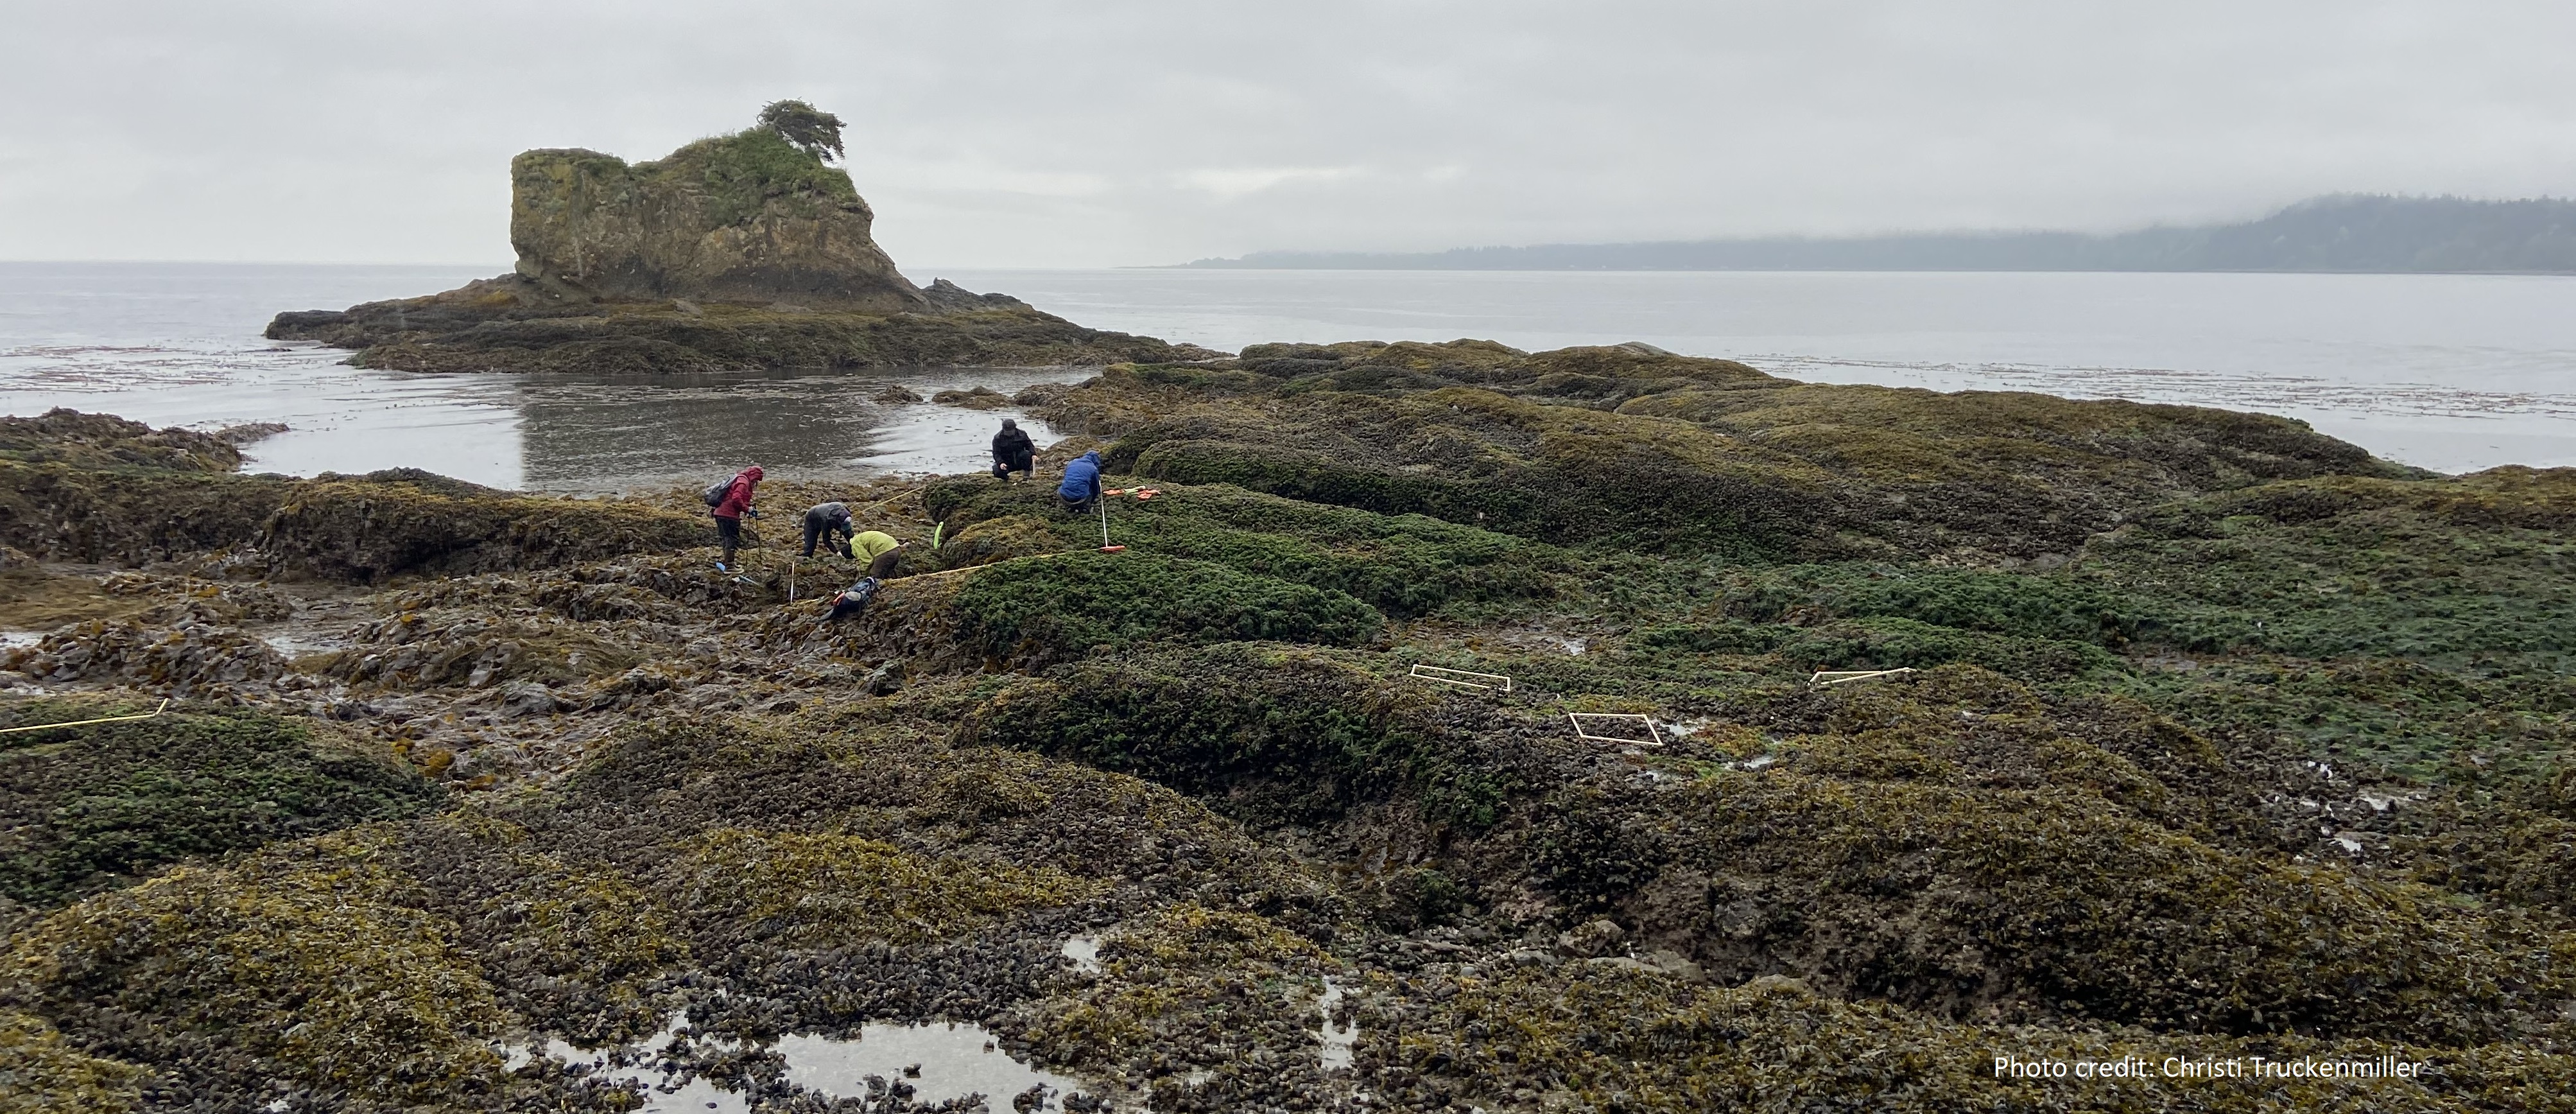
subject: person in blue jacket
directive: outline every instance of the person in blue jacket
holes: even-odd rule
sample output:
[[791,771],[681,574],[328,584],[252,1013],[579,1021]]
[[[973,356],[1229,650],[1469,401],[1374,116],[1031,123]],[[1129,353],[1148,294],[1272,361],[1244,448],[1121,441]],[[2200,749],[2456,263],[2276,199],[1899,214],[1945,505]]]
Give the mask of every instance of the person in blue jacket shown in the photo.
[[1101,497],[1101,463],[1097,451],[1085,453],[1067,464],[1058,491],[1059,500],[1067,511],[1081,513],[1089,511]]

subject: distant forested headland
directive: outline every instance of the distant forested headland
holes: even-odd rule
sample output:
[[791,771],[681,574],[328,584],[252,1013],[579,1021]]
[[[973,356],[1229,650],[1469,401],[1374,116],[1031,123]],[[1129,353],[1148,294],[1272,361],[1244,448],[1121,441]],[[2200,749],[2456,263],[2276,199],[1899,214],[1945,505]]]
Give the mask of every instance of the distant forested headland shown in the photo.
[[1234,259],[1205,259],[1184,265],[1195,268],[1549,270],[1821,270],[2216,271],[2437,273],[2576,273],[2576,201],[2549,198],[2507,201],[2340,195],[2307,200],[2250,223],[2189,227],[2158,227],[2111,235],[2040,231],[1915,233],[1839,238],[1788,237],[1466,248],[1426,253],[1258,252]]

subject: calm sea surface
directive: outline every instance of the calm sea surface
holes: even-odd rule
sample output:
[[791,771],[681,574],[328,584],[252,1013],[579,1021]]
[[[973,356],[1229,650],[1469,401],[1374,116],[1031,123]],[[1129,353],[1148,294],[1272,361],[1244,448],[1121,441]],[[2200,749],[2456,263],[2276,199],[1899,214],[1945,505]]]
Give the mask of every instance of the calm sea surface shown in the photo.
[[[918,271],[1007,293],[1084,324],[1233,350],[1251,342],[1489,338],[1527,349],[1641,340],[1687,354],[1731,357],[1794,378],[2189,403],[2288,414],[2392,459],[2449,472],[2507,464],[2576,465],[2576,279],[2555,277],[2144,274],[1083,271]],[[813,475],[976,468],[997,415],[873,400],[892,381],[922,393],[983,383],[1007,390],[1067,373],[940,368],[869,376],[776,374],[639,380],[602,377],[375,373],[338,365],[345,352],[271,344],[258,335],[272,313],[442,290],[504,268],[0,263],[0,412],[29,415],[59,404],[170,425],[284,421],[291,431],[253,446],[254,469],[303,474],[411,465],[496,486],[586,492],[717,475],[747,462]]]

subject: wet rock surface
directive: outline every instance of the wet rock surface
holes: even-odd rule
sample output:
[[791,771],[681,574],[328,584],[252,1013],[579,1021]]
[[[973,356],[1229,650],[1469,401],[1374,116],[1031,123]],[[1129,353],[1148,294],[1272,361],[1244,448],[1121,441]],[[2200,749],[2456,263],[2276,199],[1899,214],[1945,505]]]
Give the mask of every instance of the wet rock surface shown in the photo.
[[[2066,539],[2026,518],[1933,509],[1851,519],[1841,541],[1669,503],[1665,526],[1537,464],[1634,428],[1654,464],[1791,486],[1838,467],[1851,500],[1943,498],[1810,430],[1794,396],[1772,417],[1675,393],[1813,391],[1648,352],[1519,355],[1495,346],[1280,346],[1227,365],[1137,367],[1045,396],[1111,440],[1114,553],[1037,488],[970,477],[833,494],[915,549],[860,618],[826,622],[821,601],[860,571],[757,536],[735,571],[717,571],[683,493],[600,504],[521,499],[419,476],[280,482],[275,529],[65,533],[82,507],[216,504],[259,481],[200,466],[200,442],[77,415],[10,432],[9,613],[54,620],[0,656],[8,727],[169,711],[151,718],[0,735],[0,1056],[65,1108],[237,1111],[634,1109],[647,1092],[774,1110],[2517,1110],[2564,1109],[2575,1088],[2576,796],[2568,769],[2569,472],[2413,477],[2267,420],[1945,396],[1903,414],[1905,435],[1964,452],[2015,500],[2101,500],[2120,525]],[[1003,1054],[1076,1087],[936,1101],[899,1069],[820,1091],[793,1050],[890,1024],[976,1024]],[[2293,1077],[2263,1082],[1997,1078],[2002,1053],[2031,1058],[2402,1059],[2436,1065],[2426,1078]],[[1567,535],[1400,485],[1462,460],[1501,498],[1589,500],[1627,524]],[[2003,477],[2073,429],[2152,476],[2073,472],[2054,494]],[[1353,474],[1273,471],[1264,446],[1335,441]],[[1616,716],[1647,735],[1575,734],[1569,714]],[[1824,687],[1814,671],[1915,670]],[[1422,438],[1435,460],[1378,458]]]

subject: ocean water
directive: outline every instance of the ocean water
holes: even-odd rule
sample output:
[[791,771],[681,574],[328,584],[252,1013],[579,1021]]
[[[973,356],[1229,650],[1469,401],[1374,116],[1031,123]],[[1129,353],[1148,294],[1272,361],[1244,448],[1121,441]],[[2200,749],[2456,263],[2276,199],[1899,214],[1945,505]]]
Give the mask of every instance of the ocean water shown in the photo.
[[[1527,349],[1640,340],[1686,354],[1732,357],[1792,378],[1952,389],[2020,390],[2286,413],[2394,460],[2454,473],[2505,464],[2576,465],[2576,279],[2558,277],[2184,274],[1404,272],[1114,270],[1002,271],[915,269],[981,290],[1001,290],[1084,324],[1231,350],[1254,342],[1488,338]],[[283,421],[291,430],[252,446],[253,469],[300,474],[414,466],[500,487],[584,493],[718,477],[747,462],[813,477],[977,468],[998,413],[880,402],[873,396],[893,382],[922,393],[981,384],[1008,391],[1070,373],[1004,369],[922,369],[871,375],[775,374],[667,378],[383,373],[344,367],[345,352],[267,342],[258,336],[271,314],[432,292],[505,268],[0,263],[0,413],[35,414],[57,405],[204,428],[253,421]]]
[[750,463],[806,478],[968,470],[989,464],[988,440],[1002,417],[1020,418],[1042,439],[1052,432],[1014,409],[987,411],[877,401],[878,392],[899,384],[926,398],[940,390],[985,385],[1010,393],[1035,382],[1075,378],[1061,371],[943,368],[865,375],[763,373],[661,377],[491,374],[423,375],[347,368],[345,351],[261,339],[267,321],[281,309],[340,308],[362,301],[429,293],[499,273],[504,267],[357,267],[262,265],[0,263],[0,414],[38,414],[57,405],[200,429],[267,420],[290,430],[248,446],[249,470],[304,475],[412,466],[496,487],[578,494],[715,481]]

